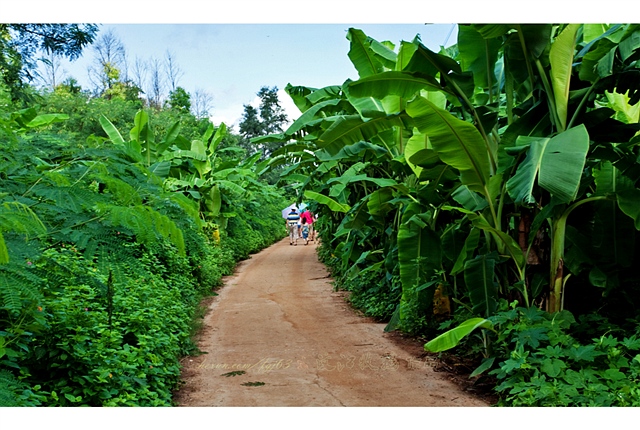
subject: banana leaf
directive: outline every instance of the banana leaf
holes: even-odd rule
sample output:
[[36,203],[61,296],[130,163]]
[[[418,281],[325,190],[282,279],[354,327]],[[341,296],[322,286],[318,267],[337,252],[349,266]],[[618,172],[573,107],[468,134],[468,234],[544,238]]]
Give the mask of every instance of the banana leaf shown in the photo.
[[124,140],[119,132],[115,126],[103,115],[100,115],[99,121],[103,129],[111,141],[116,145],[124,145]]
[[[514,176],[507,181],[507,190],[516,203],[534,203],[533,187],[537,176],[539,185],[562,202],[570,202],[576,198],[589,146],[589,136],[584,125],[580,125],[555,136],[551,138],[538,139],[526,138],[526,143],[531,143],[526,159],[518,168]],[[525,138],[519,138],[517,142],[524,142]]]
[[429,77],[425,77],[416,73],[397,71],[388,71],[363,78],[349,83],[348,88],[352,97],[372,97],[376,99],[381,99],[390,95],[395,95],[407,99],[409,99],[422,90],[440,91],[441,87],[434,78]]
[[560,122],[559,129],[563,131],[566,129],[567,119],[567,112],[571,75],[573,63],[575,44],[578,30],[581,25],[575,24],[569,24],[558,36],[550,48],[549,59],[551,66],[551,81],[554,95],[557,114]]
[[499,257],[495,252],[490,254],[483,254],[478,256],[472,260],[467,260],[464,266],[464,278],[472,305],[472,310],[475,314],[487,317],[492,315],[497,308],[498,290],[498,285],[495,281],[495,266]]
[[486,186],[488,182],[490,173],[490,163],[484,139],[473,125],[465,121],[458,119],[448,112],[439,108],[432,102],[424,98],[418,98],[408,104],[407,112],[414,120],[419,131],[427,135],[433,148],[443,162],[459,170],[461,182],[472,190],[486,195]]
[[350,115],[344,116],[336,117],[332,125],[323,133],[319,137],[317,141],[318,147],[324,149],[332,156],[337,154],[344,146],[353,144],[362,141],[371,141],[373,137],[381,133],[394,127],[404,127],[401,115],[391,115],[384,117],[371,119],[365,122],[359,115]]
[[340,212],[345,213],[350,210],[350,206],[346,204],[340,203],[329,197],[319,193],[309,190],[305,190],[304,194],[305,198],[315,201],[321,204],[328,205],[329,209],[335,212]]
[[424,349],[430,352],[442,352],[453,348],[458,345],[463,338],[467,336],[478,328],[493,329],[493,324],[490,320],[483,318],[472,318],[462,323],[458,326],[438,336],[425,344]]

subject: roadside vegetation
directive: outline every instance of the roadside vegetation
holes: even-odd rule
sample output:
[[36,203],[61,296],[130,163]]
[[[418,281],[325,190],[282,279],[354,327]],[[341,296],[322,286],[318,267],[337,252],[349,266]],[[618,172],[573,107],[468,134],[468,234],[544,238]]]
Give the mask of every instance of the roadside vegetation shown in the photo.
[[[213,125],[205,115],[192,113],[190,95],[177,86],[162,103],[146,98],[136,85],[119,79],[120,72],[112,63],[104,62],[102,72],[111,80],[89,92],[70,79],[49,87],[34,86],[27,76],[35,71],[30,61],[38,50],[64,56],[72,46],[74,55],[96,38],[96,26],[0,26],[0,63],[0,223],[0,406],[169,406],[180,381],[180,359],[199,352],[192,339],[202,299],[215,293],[223,275],[231,274],[238,261],[284,237],[280,209],[288,204],[280,192],[261,178],[265,165],[260,152],[237,146],[246,139],[227,128],[225,124]],[[50,41],[63,31],[69,44],[55,48]]]
[[283,132],[253,139],[254,143],[277,142],[287,144],[272,153],[271,166],[287,165],[280,179],[315,204],[312,209],[320,215],[323,260],[331,267],[338,287],[351,291],[351,301],[367,314],[389,323],[386,330],[398,330],[428,339],[424,349],[433,353],[452,354],[473,364],[471,378],[494,386],[501,406],[639,406],[638,376],[640,368],[638,252],[636,246],[640,226],[638,153],[640,26],[627,24],[497,25],[459,25],[457,44],[435,53],[422,44],[419,37],[397,43],[377,41],[355,28],[347,31],[351,46],[348,55],[360,78],[320,89],[289,85],[286,89],[303,114]]

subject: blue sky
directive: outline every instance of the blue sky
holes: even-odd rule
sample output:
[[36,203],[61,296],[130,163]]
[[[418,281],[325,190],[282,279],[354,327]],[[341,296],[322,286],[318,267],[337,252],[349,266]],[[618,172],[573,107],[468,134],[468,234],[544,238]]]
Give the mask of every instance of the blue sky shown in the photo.
[[[448,40],[448,45],[456,42],[457,30],[455,24],[353,24],[102,24],[100,32],[111,30],[123,42],[130,65],[138,58],[145,60],[151,58],[164,59],[167,51],[171,52],[183,74],[178,83],[192,94],[199,87],[213,96],[212,122],[224,122],[228,125],[235,125],[243,113],[243,105],[257,102],[256,94],[262,86],[275,87],[283,90],[288,83],[319,88],[329,85],[341,84],[347,79],[357,79],[357,74],[347,55],[350,46],[345,34],[349,27],[359,28],[378,41],[388,40],[396,44],[403,40],[412,40],[418,33],[426,46],[436,50]],[[83,87],[90,88],[87,69],[94,57],[90,47],[80,59],[63,67],[67,74],[77,79]],[[282,91],[281,103],[292,119],[300,113]]]

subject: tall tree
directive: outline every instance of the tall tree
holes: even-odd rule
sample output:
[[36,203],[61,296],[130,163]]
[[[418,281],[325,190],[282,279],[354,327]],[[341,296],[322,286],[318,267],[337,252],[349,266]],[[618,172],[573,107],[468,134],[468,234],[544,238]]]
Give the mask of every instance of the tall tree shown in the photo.
[[148,100],[149,106],[158,109],[162,108],[162,99],[164,94],[165,84],[162,72],[162,63],[156,58],[154,58],[149,61],[150,67],[150,77],[149,88],[146,92]]
[[251,144],[250,140],[257,137],[275,133],[279,133],[283,131],[283,126],[287,123],[288,118],[280,104],[277,93],[279,89],[275,86],[271,88],[264,85],[257,94],[261,101],[258,109],[251,105],[244,105],[244,112],[239,126],[240,132],[244,139],[241,146],[252,152],[257,150],[262,152],[262,159],[266,158],[274,151],[283,145],[277,142],[270,142],[258,145]]
[[24,84],[34,80],[37,63],[36,53],[41,52],[45,55],[55,54],[63,56],[73,61],[80,56],[84,48],[92,43],[98,30],[97,24],[0,24],[0,78],[9,89],[14,100],[25,97]]
[[168,98],[167,103],[171,109],[179,111],[186,113],[190,112],[191,106],[191,96],[184,88],[180,87],[176,87],[173,91],[170,92]]
[[113,30],[109,30],[99,36],[93,46],[94,58],[93,63],[89,68],[89,76],[90,80],[94,86],[96,93],[103,94],[113,86],[116,82],[123,81],[122,77],[122,73],[126,66],[126,54],[124,46]]
[[148,63],[144,60],[136,56],[135,60],[133,64],[131,76],[131,80],[137,87],[141,88],[145,88],[146,86],[148,70]]
[[279,133],[283,131],[283,126],[288,120],[287,116],[280,104],[278,97],[278,87],[267,88],[266,86],[261,88],[257,95],[261,98],[260,111],[260,115],[264,134]]
[[210,93],[205,90],[201,88],[196,88],[192,96],[192,112],[195,117],[199,119],[207,117],[209,115],[212,108],[213,98]]
[[265,134],[263,125],[259,117],[258,110],[251,105],[243,105],[244,110],[241,122],[240,121],[239,129],[241,134],[247,141],[251,139]]
[[53,90],[64,78],[64,71],[61,70],[61,55],[54,52],[49,52],[39,59],[44,64],[44,71],[39,77],[43,84]]
[[180,68],[177,63],[175,56],[176,55],[167,49],[165,56],[165,67],[167,76],[167,80],[172,92],[175,91],[177,87],[179,79],[185,74]]

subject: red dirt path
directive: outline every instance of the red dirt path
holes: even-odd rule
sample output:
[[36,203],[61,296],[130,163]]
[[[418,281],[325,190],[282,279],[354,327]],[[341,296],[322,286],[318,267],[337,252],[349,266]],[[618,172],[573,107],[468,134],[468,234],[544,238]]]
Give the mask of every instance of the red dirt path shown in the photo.
[[344,293],[334,291],[327,270],[317,259],[315,244],[292,246],[285,239],[241,263],[233,276],[227,278],[217,297],[211,299],[198,345],[206,354],[184,359],[182,377],[186,384],[174,396],[179,406],[489,406],[486,401],[464,390],[449,379],[445,373],[434,371],[429,358],[421,358],[423,352],[419,345],[396,334],[383,332],[384,325],[359,315],[344,301]]

